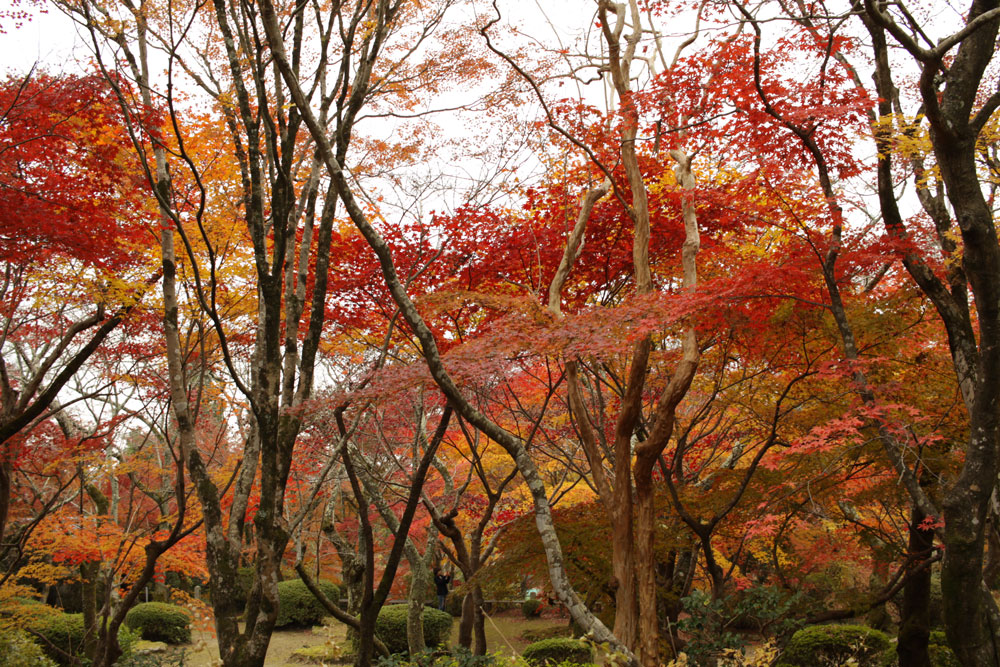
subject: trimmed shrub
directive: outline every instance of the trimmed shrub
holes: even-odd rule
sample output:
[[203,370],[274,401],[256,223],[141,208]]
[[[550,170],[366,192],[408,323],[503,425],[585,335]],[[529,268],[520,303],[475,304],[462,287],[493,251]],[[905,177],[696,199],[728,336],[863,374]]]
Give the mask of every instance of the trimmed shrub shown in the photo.
[[[376,635],[383,641],[390,653],[408,654],[407,628],[408,605],[403,604],[385,606],[380,610],[375,627]],[[447,612],[425,607],[422,614],[422,619],[425,643],[428,648],[432,648],[446,645],[450,635],[453,619]]]
[[852,625],[821,625],[803,628],[793,635],[779,658],[778,667],[811,667],[822,664],[840,664],[853,658],[860,664],[870,664],[893,648],[891,641],[884,633],[864,626]]
[[535,618],[539,617],[541,613],[542,603],[538,598],[530,598],[525,600],[521,604],[521,609],[522,613],[525,618]]
[[528,645],[522,653],[522,657],[531,665],[547,665],[566,664],[583,665],[593,662],[593,651],[591,645],[579,639],[563,638],[553,638],[544,640]]
[[[52,648],[54,646],[66,653],[75,656],[82,656],[84,647],[84,621],[82,613],[54,613],[39,618],[36,624],[31,625],[31,630],[39,634],[43,639],[36,640],[43,650],[47,654],[58,664],[71,664],[62,654]],[[122,651],[122,657],[130,656],[134,643],[139,640],[139,635],[123,625],[119,630],[118,637],[119,645]]]
[[18,630],[0,630],[0,656],[4,656],[4,667],[55,667],[56,663],[47,657],[41,647],[25,632]]
[[125,620],[125,625],[139,632],[142,638],[152,641],[161,641],[171,644],[179,644],[191,642],[191,615],[185,608],[172,604],[157,602],[139,603],[127,612]]
[[44,651],[59,664],[65,664],[67,660],[56,651],[56,648],[73,656],[83,652],[84,626],[83,613],[55,613],[40,617],[31,626],[31,630],[41,636],[37,641]]
[[[275,627],[296,626],[309,626],[319,624],[328,613],[325,608],[309,590],[301,579],[278,582],[279,606],[278,616]],[[339,599],[339,590],[337,586],[327,581],[319,581],[317,585],[327,598],[335,602]]]

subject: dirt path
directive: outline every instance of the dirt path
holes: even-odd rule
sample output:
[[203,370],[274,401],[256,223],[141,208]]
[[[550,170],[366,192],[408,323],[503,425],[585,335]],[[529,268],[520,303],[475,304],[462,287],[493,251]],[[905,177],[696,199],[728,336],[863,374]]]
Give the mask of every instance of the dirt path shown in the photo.
[[[345,637],[344,626],[336,624],[326,627],[317,626],[311,629],[278,630],[273,633],[269,646],[265,665],[276,667],[302,663],[295,663],[290,660],[292,654],[296,649],[322,645],[332,640],[342,644]],[[171,650],[175,652],[184,650],[184,667],[214,667],[220,664],[218,646],[214,634],[207,631],[193,630],[191,643]]]
[[[328,625],[305,629],[278,630],[273,633],[269,647],[266,662],[266,667],[283,667],[302,663],[291,662],[292,653],[297,649],[322,645],[332,641],[343,647],[346,640],[346,627],[329,617]],[[487,622],[487,642],[491,650],[499,650],[506,653],[520,652],[528,642],[522,640],[521,635],[527,630],[539,630],[556,626],[565,626],[566,621],[561,619],[525,619],[518,614],[504,614],[493,617],[493,623]],[[184,667],[215,667],[220,664],[216,638],[211,631],[194,629],[192,633],[192,643],[172,649],[173,651],[184,650]],[[452,629],[451,643],[457,643],[458,624],[456,619]]]

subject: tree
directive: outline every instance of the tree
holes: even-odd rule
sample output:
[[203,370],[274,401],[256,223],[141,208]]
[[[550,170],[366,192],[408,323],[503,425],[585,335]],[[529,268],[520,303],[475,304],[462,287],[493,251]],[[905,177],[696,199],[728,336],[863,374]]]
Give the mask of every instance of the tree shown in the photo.
[[[965,664],[984,664],[996,661],[994,628],[1000,627],[996,606],[981,582],[987,520],[997,472],[998,423],[995,375],[1000,367],[995,345],[998,247],[993,212],[984,193],[982,172],[977,164],[978,142],[1000,103],[987,72],[993,64],[1000,12],[995,3],[973,1],[959,27],[931,43],[911,10],[867,2],[858,14],[871,41],[878,106],[870,116],[873,137],[878,150],[878,200],[887,238],[896,244],[898,256],[910,277],[932,303],[945,328],[970,427],[961,471],[936,504],[920,483],[919,468],[905,464],[906,447],[878,415],[873,420],[889,458],[894,462],[914,505],[914,524],[940,517],[945,525],[936,532],[944,547],[942,578],[947,598],[946,623],[950,643]],[[813,162],[832,226],[822,263],[831,309],[841,335],[844,357],[854,364],[858,359],[856,335],[843,304],[837,264],[843,246],[844,202],[834,186],[837,156],[815,131],[815,118],[799,118],[798,110],[778,102],[762,71],[761,26],[747,6],[736,6],[755,31],[753,80],[764,113],[796,137]],[[895,183],[896,157],[889,128],[899,121],[911,138],[925,122],[940,180],[932,186],[922,157],[912,156],[908,165],[924,212],[933,225],[926,250],[917,243],[919,222],[904,218]],[[837,20],[792,14],[788,17],[817,37],[816,45],[832,58],[822,74],[838,69],[860,89],[862,80],[850,64],[850,51],[836,30]],[[908,53],[919,74],[912,89],[897,89],[896,84],[904,75],[890,57],[890,37]],[[857,394],[874,410],[880,403],[879,393],[860,366],[853,371]],[[918,122],[901,118],[905,105],[917,105]]]
[[[223,663],[243,666],[263,663],[278,607],[277,584],[280,564],[291,537],[286,521],[285,490],[301,425],[299,409],[312,395],[327,312],[339,184],[324,183],[320,164],[311,159],[314,141],[304,131],[302,109],[311,100],[320,111],[308,121],[331,140],[324,145],[342,162],[347,155],[359,114],[379,96],[405,105],[418,91],[398,83],[416,75],[432,89],[440,63],[428,69],[390,59],[386,49],[408,56],[439,23],[448,3],[423,8],[398,2],[339,4],[315,15],[302,5],[247,7],[234,3],[156,8],[146,3],[129,3],[123,8],[90,1],[62,4],[89,30],[97,55],[113,48],[126,66],[120,73],[108,64],[107,80],[133,80],[137,97],[121,85],[116,88],[123,109],[161,109],[166,126],[140,121],[131,126],[135,150],[145,157],[146,175],[160,215],[165,335],[172,403],[183,456],[203,510],[217,634]],[[226,376],[247,403],[248,430],[240,468],[231,488],[214,480],[194,440],[200,412],[190,392],[194,384],[182,338],[183,316],[191,311],[202,321],[192,326],[215,340]],[[205,176],[209,163],[199,155],[173,97],[175,77],[192,82],[206,98],[215,116],[225,122],[225,160],[235,168],[217,187]],[[213,216],[227,213],[217,200],[232,191],[239,206],[227,214],[241,223],[240,240],[250,252],[252,271],[244,281],[252,305],[243,318],[227,319],[221,308],[227,286],[220,278],[232,224],[214,224]],[[257,577],[245,611],[246,627],[240,631],[236,569],[251,522]],[[277,51],[274,26],[290,19],[288,58],[281,61],[282,77],[275,77],[271,57]],[[160,48],[169,64],[163,88],[151,73],[150,48]],[[362,603],[363,627],[370,633],[380,601]],[[198,27],[177,40],[171,35],[176,22]],[[200,30],[214,39],[208,50],[193,41]],[[371,648],[369,641],[358,660],[366,664]],[[251,494],[260,494],[250,517]]]
[[[119,325],[130,317],[146,292],[144,247],[149,246],[151,218],[145,212],[123,117],[106,82],[99,76],[56,77],[33,71],[22,78],[8,78],[0,84],[0,230],[0,255],[4,276],[0,292],[4,312],[0,372],[0,540],[4,540],[19,436],[49,415],[58,394]],[[30,366],[16,361],[29,348],[35,360]]]

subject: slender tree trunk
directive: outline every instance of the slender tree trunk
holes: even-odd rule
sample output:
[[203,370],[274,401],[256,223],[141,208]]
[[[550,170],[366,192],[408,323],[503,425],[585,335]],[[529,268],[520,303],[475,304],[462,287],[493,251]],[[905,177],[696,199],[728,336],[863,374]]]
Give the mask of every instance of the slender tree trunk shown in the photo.
[[13,455],[7,450],[0,452],[0,544],[2,544],[5,534],[12,490],[13,464]]
[[425,567],[419,561],[409,558],[411,570],[411,583],[408,598],[407,637],[408,646],[411,656],[415,656],[425,651],[426,647],[423,626],[424,597],[429,584],[429,577]]
[[[620,479],[616,477],[615,488],[615,503],[612,514],[612,568],[616,602],[613,632],[618,639],[634,650],[638,634],[638,596],[636,586],[636,549],[633,522],[632,485],[630,479]],[[630,474],[630,467],[626,463],[624,469]]]
[[475,620],[475,602],[471,590],[463,596],[462,613],[459,626],[458,641],[460,646],[471,650],[473,646],[473,636]]
[[[928,640],[930,631],[929,608],[931,585],[931,568],[925,567],[909,575],[903,593],[897,649],[900,667],[930,667],[931,663],[928,652]],[[920,525],[926,517],[917,507],[911,509],[911,519],[909,527],[908,556],[912,561],[912,567],[916,568],[930,555],[934,536],[932,530],[922,529]]]
[[95,657],[100,633],[98,625],[98,603],[97,599],[98,577],[100,565],[97,561],[80,564],[82,607],[84,626],[84,654],[89,660],[93,661]]
[[475,640],[474,655],[481,656],[486,655],[488,647],[487,646],[485,628],[485,615],[483,611],[483,606],[484,602],[482,590],[478,583],[473,583],[471,596],[472,596],[474,607],[474,632]]

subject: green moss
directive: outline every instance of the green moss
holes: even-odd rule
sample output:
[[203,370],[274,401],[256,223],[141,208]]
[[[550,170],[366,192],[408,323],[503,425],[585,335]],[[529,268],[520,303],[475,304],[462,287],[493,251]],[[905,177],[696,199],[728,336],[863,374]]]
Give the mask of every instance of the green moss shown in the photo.
[[325,645],[306,647],[294,650],[289,659],[291,662],[312,664],[326,664],[340,660],[341,656],[341,652],[339,648],[335,646]]
[[585,665],[593,662],[593,650],[589,644],[581,640],[569,638],[554,638],[544,640],[528,645],[522,653],[523,659],[531,665]]
[[813,667],[824,663],[839,664],[852,658],[860,664],[868,664],[876,662],[888,651],[892,650],[892,643],[884,633],[864,626],[850,625],[823,625],[806,627],[796,632],[789,641],[779,659],[778,667]]
[[191,615],[185,608],[167,603],[155,602],[139,603],[126,614],[125,624],[140,633],[143,639],[154,641],[161,641],[171,644],[189,643],[191,639]]

